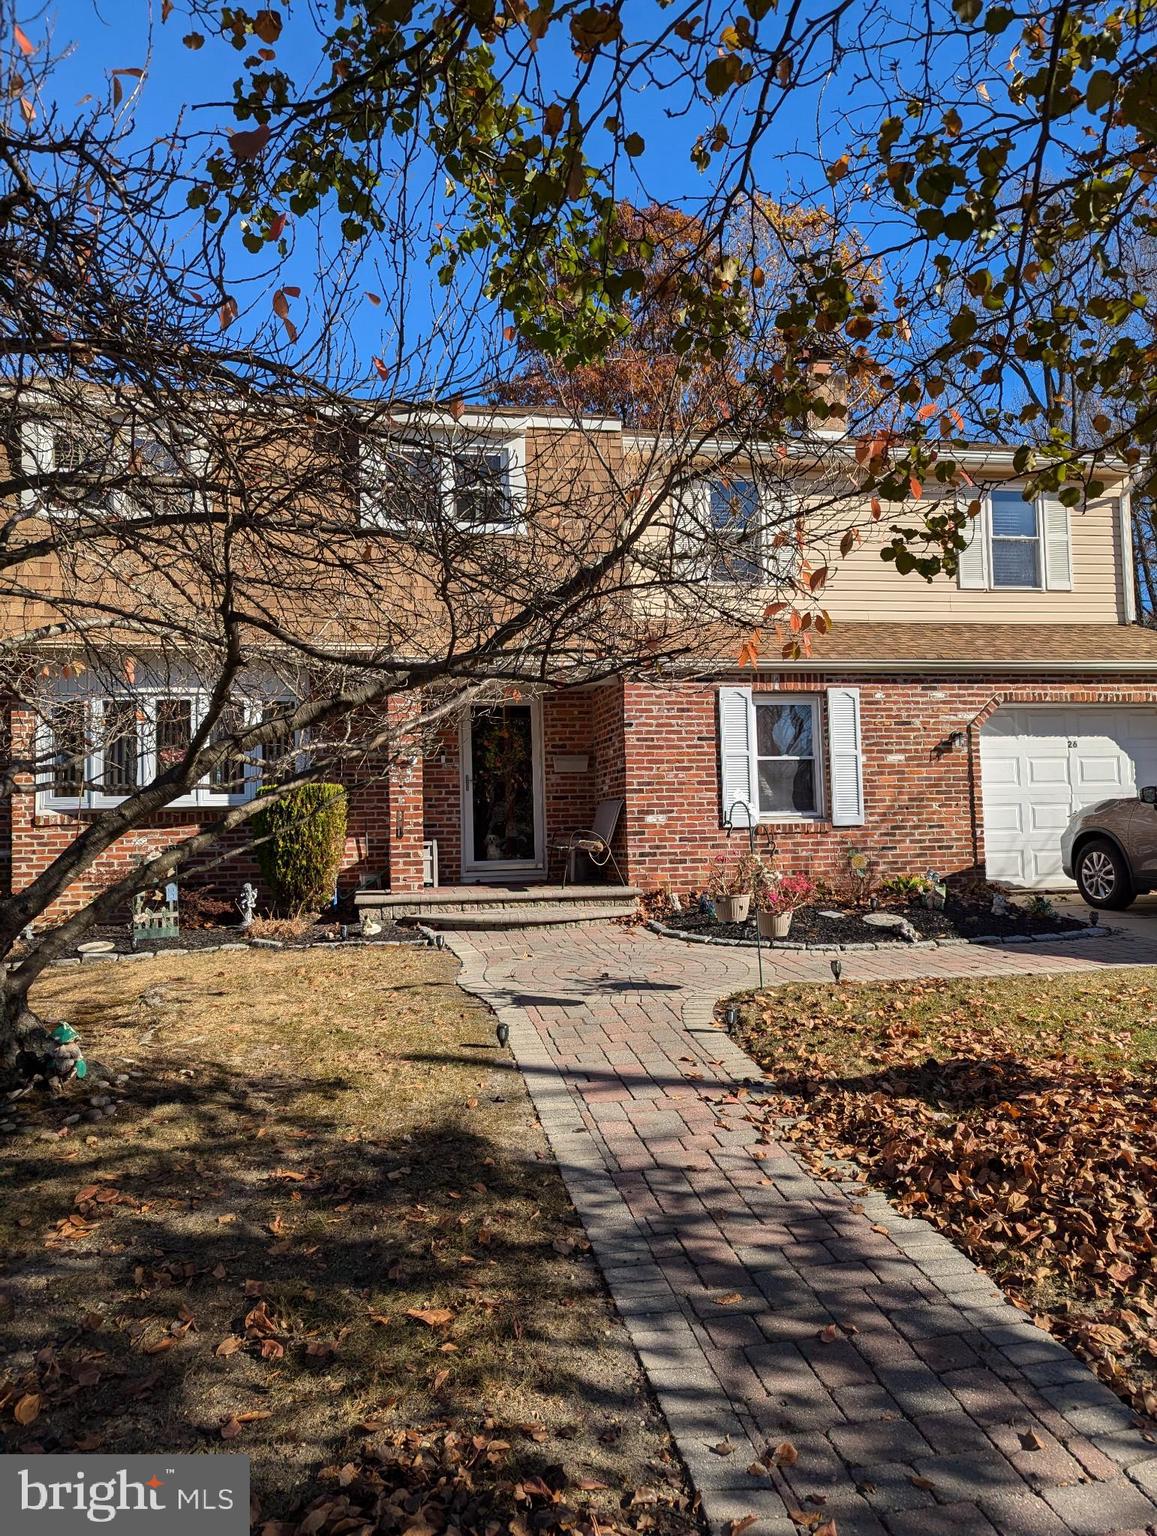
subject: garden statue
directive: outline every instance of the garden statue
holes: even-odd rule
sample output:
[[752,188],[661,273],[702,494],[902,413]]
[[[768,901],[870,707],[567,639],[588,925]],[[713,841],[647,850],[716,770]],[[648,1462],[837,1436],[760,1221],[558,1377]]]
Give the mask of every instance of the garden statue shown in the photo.
[[1003,917],[1008,916],[1011,911],[1010,903],[1002,892],[996,891],[993,896],[991,910],[992,916]]
[[237,900],[236,905],[241,915],[240,929],[245,930],[251,926],[255,916],[257,904],[257,890],[252,883],[246,882],[242,887],[240,896]]
[[81,1079],[87,1076],[87,1064],[84,1058],[76,1031],[66,1023],[62,1022],[51,1032],[52,1045],[49,1054],[51,1080],[61,1083],[73,1077]]
[[378,936],[382,931],[382,924],[368,915],[361,919],[360,926],[360,931],[362,936],[368,938]]
[[717,916],[716,905],[708,893],[701,893],[698,899],[698,910],[701,915],[708,917],[714,920]]

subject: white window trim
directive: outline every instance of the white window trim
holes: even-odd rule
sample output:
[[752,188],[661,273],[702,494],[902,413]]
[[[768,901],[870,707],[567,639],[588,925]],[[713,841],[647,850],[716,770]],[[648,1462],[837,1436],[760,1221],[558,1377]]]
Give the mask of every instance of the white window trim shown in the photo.
[[[989,490],[984,497],[985,532],[987,540],[987,574],[990,591],[1035,592],[1047,590],[1045,535],[1045,510],[1042,497],[1037,496],[1029,502],[1021,500],[1025,506],[1032,506],[1036,524],[1035,540],[1032,536],[1014,536],[996,535],[993,524],[992,505],[993,490]],[[1036,544],[1036,552],[1038,580],[1035,584],[997,583],[995,577],[995,562],[996,544],[1011,543]],[[999,490],[1009,492],[1016,492],[1016,486],[999,487]]]
[[[718,575],[714,548],[710,549],[711,564],[704,577],[713,585],[728,588],[743,587],[758,588],[794,582],[798,574],[802,553],[795,538],[796,527],[802,508],[802,501],[797,489],[789,486],[772,486],[752,472],[731,472],[721,469],[695,480],[693,491],[696,502],[695,514],[701,522],[704,539],[710,542],[718,532],[713,523],[711,507],[712,487],[724,479],[754,484],[757,492],[756,526],[747,557],[757,569],[751,580]],[[788,533],[787,543],[775,549],[772,542],[783,530]]]
[[[56,432],[62,429],[68,430],[68,423],[43,415],[25,417],[20,426],[21,459],[23,474],[52,475],[56,467]],[[53,500],[50,486],[26,487],[21,490],[21,506],[27,512],[64,521],[75,521],[90,514],[84,507],[57,504]],[[151,509],[123,488],[108,491],[105,505],[96,509],[96,513],[129,519],[147,516]],[[189,466],[195,472],[203,472],[209,460],[206,447],[183,435],[177,445],[188,454]],[[110,459],[110,465],[120,465],[127,473],[132,447],[123,442],[114,444],[115,452]],[[137,436],[132,423],[110,418],[107,426],[111,436],[128,430],[134,440]],[[194,490],[194,513],[204,510],[209,502],[203,491]],[[141,439],[163,443],[164,439],[154,432],[140,434]]]
[[[191,704],[191,729],[194,734],[205,718],[210,698],[207,691],[173,686],[136,688],[119,695],[110,689],[91,692],[62,694],[55,704],[78,702],[84,706],[88,733],[94,745],[99,739],[102,714],[106,699],[134,704],[140,712],[137,789],[151,784],[157,774],[156,739],[156,712],[160,699],[188,699]],[[39,724],[36,737],[37,760],[42,764],[36,802],[38,810],[57,814],[113,808],[129,796],[106,793],[100,784],[103,776],[103,753],[96,745],[86,756],[84,766],[85,787],[78,796],[57,796],[53,783],[54,740],[50,719]],[[256,796],[264,780],[257,760],[246,764],[244,788],[232,792],[213,787],[208,776],[199,781],[192,792],[168,801],[163,810],[201,807],[218,808],[247,802]],[[260,723],[262,712],[274,705],[295,703],[291,697],[286,696],[246,699],[241,705],[246,727]],[[304,735],[296,731],[291,751],[301,755]]]
[[[508,436],[457,441],[448,433],[439,435],[431,445],[439,470],[441,508],[449,526],[484,536],[519,536],[526,532],[527,483],[525,438]],[[458,458],[467,457],[472,453],[503,455],[506,490],[512,515],[508,521],[486,524],[458,523],[454,516],[455,486],[455,465]],[[388,518],[374,503],[369,493],[359,484],[359,519],[364,527],[383,532],[404,534],[408,531],[406,523]],[[359,446],[359,466],[374,466],[377,444],[362,439]],[[423,451],[418,445],[399,443],[396,451],[401,457]]]
[[[771,825],[804,822],[818,822],[827,820],[822,699],[818,694],[753,691],[751,695],[752,715],[750,725],[752,793],[759,823]],[[806,704],[812,713],[812,753],[810,758],[792,757],[769,757],[759,753],[758,742],[757,712],[761,705],[797,705]],[[813,765],[813,783],[816,808],[812,811],[765,812],[760,805],[758,768],[761,761],[811,761]]]

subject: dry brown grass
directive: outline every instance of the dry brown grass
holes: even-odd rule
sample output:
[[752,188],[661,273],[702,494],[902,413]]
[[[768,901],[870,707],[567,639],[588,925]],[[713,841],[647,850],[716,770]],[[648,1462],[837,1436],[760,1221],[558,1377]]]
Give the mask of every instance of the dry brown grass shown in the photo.
[[0,1363],[11,1392],[0,1410],[10,1449],[241,1450],[253,1457],[254,1482],[268,1515],[299,1507],[321,1465],[346,1462],[376,1432],[488,1427],[512,1443],[514,1466],[611,1486],[584,1494],[612,1516],[639,1485],[663,1486],[661,1525],[693,1523],[677,1513],[679,1477],[624,1332],[612,1312],[520,1080],[494,1042],[492,1017],[457,988],[450,956],[405,950],[187,956],[57,973],[37,989],[36,1006],[77,1026],[90,1059],[137,1074],[117,1118],[60,1130],[74,1102],[25,1108],[26,1135],[6,1139],[0,1157],[7,1189],[0,1211],[9,1350]]

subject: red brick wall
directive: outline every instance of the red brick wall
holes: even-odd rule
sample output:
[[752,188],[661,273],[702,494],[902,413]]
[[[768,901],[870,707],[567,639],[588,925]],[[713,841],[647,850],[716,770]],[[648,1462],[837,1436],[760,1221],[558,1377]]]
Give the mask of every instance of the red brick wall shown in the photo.
[[[865,825],[838,828],[823,820],[772,824],[779,868],[829,876],[845,874],[847,851],[861,848],[878,858],[883,874],[967,871],[984,865],[979,749],[980,725],[1003,703],[1157,703],[1157,686],[1100,678],[1091,684],[1061,677],[1034,679],[995,674],[960,680],[917,675],[880,677],[852,673],[771,677],[754,682],[756,690],[823,695],[825,687],[843,684],[860,687]],[[631,682],[624,684],[628,879],[648,889],[669,884],[681,893],[702,882],[714,855],[741,852],[747,834],[721,828],[716,681],[658,684]],[[957,729],[967,732],[966,749],[938,754],[935,747]],[[749,674],[721,680],[752,686]]]
[[[92,815],[81,812],[74,816],[39,809],[29,780],[25,780],[10,801],[0,801],[0,837],[7,819],[10,835],[12,890],[23,889],[69,846]],[[49,916],[63,916],[80,908],[110,882],[125,875],[145,854],[154,853],[212,823],[208,808],[177,808],[162,813],[113,844],[50,910]],[[339,888],[352,890],[362,878],[378,883],[389,864],[389,819],[386,789],[379,777],[363,783],[346,782],[350,795],[346,842]],[[191,865],[180,878],[190,884],[209,888],[226,897],[234,897],[245,880],[253,880],[266,898],[253,853],[245,847],[245,833],[238,831],[224,836],[209,855]],[[12,712],[13,751],[28,751],[35,718],[28,712]],[[0,854],[0,879],[4,861]]]

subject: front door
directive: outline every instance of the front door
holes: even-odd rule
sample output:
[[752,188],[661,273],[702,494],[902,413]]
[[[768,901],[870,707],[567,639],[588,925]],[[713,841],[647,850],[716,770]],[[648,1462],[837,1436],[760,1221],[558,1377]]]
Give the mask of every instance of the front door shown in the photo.
[[468,880],[541,877],[545,871],[542,814],[542,784],[539,705],[533,702],[474,707],[463,722],[461,760],[463,767],[463,877]]

